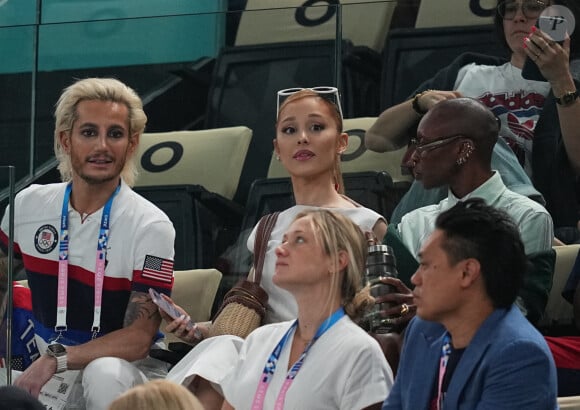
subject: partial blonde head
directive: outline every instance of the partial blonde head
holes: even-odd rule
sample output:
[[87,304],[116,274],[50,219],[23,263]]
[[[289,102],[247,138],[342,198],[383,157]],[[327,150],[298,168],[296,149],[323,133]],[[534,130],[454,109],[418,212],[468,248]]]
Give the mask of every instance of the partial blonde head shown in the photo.
[[[121,103],[127,106],[128,110],[129,131],[129,137],[133,138],[136,134],[140,136],[144,131],[147,120],[141,99],[134,90],[118,80],[110,78],[88,78],[79,80],[65,89],[56,104],[55,115],[54,148],[55,155],[58,161],[58,167],[63,181],[70,181],[72,177],[72,167],[70,157],[60,143],[60,133],[71,131],[75,122],[78,118],[77,107],[81,101],[94,100]],[[137,170],[134,155],[130,155],[121,174],[123,179],[129,186],[133,186],[137,175]]]
[[186,387],[164,379],[158,379],[134,387],[124,393],[111,403],[108,410],[156,410],[160,409],[167,410],[203,410],[204,408],[200,402]]

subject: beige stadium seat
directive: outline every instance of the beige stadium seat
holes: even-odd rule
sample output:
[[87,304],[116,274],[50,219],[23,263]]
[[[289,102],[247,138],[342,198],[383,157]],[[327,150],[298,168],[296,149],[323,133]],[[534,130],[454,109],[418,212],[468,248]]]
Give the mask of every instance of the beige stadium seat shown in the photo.
[[186,185],[200,185],[209,191],[216,193],[230,200],[234,197],[253,132],[246,126],[232,127],[193,131],[179,131],[160,133],[146,133],[142,136],[137,154],[137,164],[139,175],[136,182],[136,186]]
[[[210,320],[213,303],[222,277],[222,273],[216,269],[193,269],[193,270],[174,271],[174,284],[172,294],[172,298],[176,304],[182,307],[190,315],[192,322],[202,322]],[[181,341],[169,333],[166,338],[166,343]],[[163,333],[166,324],[164,321],[160,328]]]
[[[248,0],[245,9],[242,13],[234,45],[253,45],[257,44],[336,39],[336,9],[329,6],[328,2],[315,2],[312,6],[301,9],[297,8],[304,4],[305,0]],[[386,36],[397,1],[369,2],[369,0],[342,0],[342,38],[350,40],[354,45],[367,46],[379,52],[382,50]],[[300,19],[306,20],[309,24],[301,24]]]
[[573,323],[573,310],[572,305],[565,300],[561,294],[568,278],[580,249],[580,245],[575,245],[553,246],[556,253],[556,258],[552,288],[549,295],[543,318],[539,322],[539,327],[548,327],[552,325],[567,325]]
[[[400,164],[407,148],[403,148],[395,151],[380,153],[374,152],[366,149],[363,140],[365,131],[376,121],[376,117],[362,117],[364,118],[345,119],[343,125],[344,129],[349,135],[348,147],[342,157],[341,169],[343,173],[349,173],[367,171],[386,171],[391,177],[394,183],[402,181],[412,181],[411,175],[402,175]],[[273,154],[268,171],[268,178],[283,177],[289,177],[287,172],[280,162],[276,160],[275,154]]]
[[[482,17],[474,13],[470,8],[470,2],[465,0],[423,0],[420,4],[415,25],[416,28],[440,27],[453,26],[467,26],[493,24],[493,17]],[[475,3],[485,11],[494,11],[497,4],[497,0],[481,0]]]
[[580,410],[580,396],[571,396],[569,397],[559,397],[558,400],[558,405],[560,410]]

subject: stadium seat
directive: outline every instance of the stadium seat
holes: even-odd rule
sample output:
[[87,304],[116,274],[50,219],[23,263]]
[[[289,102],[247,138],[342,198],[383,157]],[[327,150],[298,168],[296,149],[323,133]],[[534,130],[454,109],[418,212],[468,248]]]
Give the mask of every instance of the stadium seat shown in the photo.
[[142,136],[137,154],[139,175],[135,186],[186,185],[200,185],[209,191],[220,195],[231,200],[236,192],[245,158],[252,138],[252,131],[246,127],[233,127],[192,131],[179,131],[160,133],[146,133]]
[[[381,100],[380,105],[383,110],[406,100],[410,95],[420,84],[434,76],[440,69],[446,67],[454,58],[467,51],[501,57],[507,57],[506,52],[497,40],[494,31],[493,25],[484,25],[457,27],[413,28],[403,28],[390,30],[383,52],[383,70],[381,78]],[[423,1],[422,3],[440,3]]]
[[553,284],[549,296],[546,308],[544,313],[544,317],[539,321],[539,327],[543,328],[545,327],[549,328],[553,326],[565,326],[572,325],[573,321],[573,309],[571,304],[562,297],[562,291],[569,276],[577,256],[580,249],[580,245],[566,245],[562,246],[554,246],[553,248],[556,252],[556,261],[553,278]]
[[[175,303],[184,309],[195,323],[209,321],[211,317],[211,311],[215,296],[219,286],[222,276],[221,271],[214,269],[196,269],[192,270],[175,271],[174,276],[175,280],[171,297]],[[170,342],[179,341],[179,339],[171,334],[166,335],[166,342]],[[160,328],[162,333],[166,325],[164,321]]]
[[243,213],[243,207],[234,202],[229,200],[218,194],[208,191],[200,185],[160,185],[158,186],[138,186],[133,189],[164,211],[172,222],[176,231],[174,269],[179,270],[207,268],[214,267],[216,258],[237,236]]
[[432,27],[465,26],[469,26],[487,24],[491,24],[497,3],[497,0],[464,1],[466,0],[440,0],[436,1],[421,1],[418,12],[415,27],[420,28]]
[[558,401],[557,399],[558,405],[560,410],[580,410],[580,396],[572,396],[568,397],[558,397]]
[[[328,2],[311,2],[311,6],[299,7],[305,4],[305,0],[278,0],[274,3],[270,0],[247,0],[244,10],[241,14],[234,45],[249,45],[295,41],[326,40],[336,38],[337,7]],[[341,24],[342,37],[349,40],[355,45],[363,45],[378,51],[382,50],[384,39],[389,27],[394,10],[397,5],[397,1],[370,2],[366,0],[342,0],[340,3],[342,7]]]

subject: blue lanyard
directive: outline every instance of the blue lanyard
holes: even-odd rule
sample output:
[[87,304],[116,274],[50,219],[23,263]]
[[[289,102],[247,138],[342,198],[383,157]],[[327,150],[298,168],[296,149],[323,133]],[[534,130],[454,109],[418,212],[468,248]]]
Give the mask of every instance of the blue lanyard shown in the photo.
[[[345,315],[344,307],[340,307],[327,319],[321,324],[312,340],[310,341],[301,355],[288,372],[284,383],[276,401],[275,409],[282,409],[286,394],[292,383],[299,371],[311,347],[316,341],[319,338],[339,320]],[[253,400],[252,410],[259,410],[263,408],[266,391],[276,369],[281,352],[293,331],[297,328],[298,320],[296,320],[278,343],[272,352],[265,366]]]
[[[73,184],[69,183],[65,190],[61,215],[61,238],[59,248],[59,262],[58,283],[57,306],[57,317],[55,331],[59,334],[58,339],[67,328],[66,320],[67,302],[68,270],[69,248],[69,225],[68,208]],[[104,206],[101,219],[101,222],[97,244],[94,295],[95,302],[92,330],[94,339],[100,330],[100,320],[106,256],[109,234],[111,209],[114,198],[120,190],[120,184],[119,184]]]

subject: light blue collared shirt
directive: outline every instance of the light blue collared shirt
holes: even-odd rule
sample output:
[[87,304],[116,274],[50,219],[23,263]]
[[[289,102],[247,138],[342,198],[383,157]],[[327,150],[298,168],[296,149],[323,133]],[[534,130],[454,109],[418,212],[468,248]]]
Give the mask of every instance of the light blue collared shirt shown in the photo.
[[488,205],[505,211],[514,221],[518,227],[525,247],[526,255],[551,249],[554,236],[552,218],[543,206],[525,196],[519,194],[510,190],[505,186],[499,173],[495,170],[492,177],[473,191],[462,198],[458,198],[448,189],[448,196],[437,204],[419,208],[404,215],[397,227],[403,242],[416,258],[423,243],[435,229],[435,220],[440,213],[454,206],[457,202],[476,197],[482,198]]

